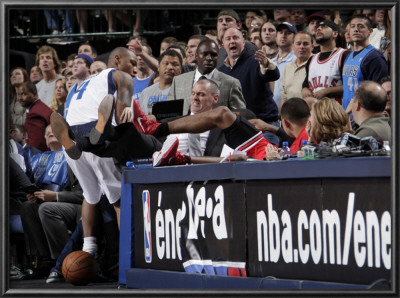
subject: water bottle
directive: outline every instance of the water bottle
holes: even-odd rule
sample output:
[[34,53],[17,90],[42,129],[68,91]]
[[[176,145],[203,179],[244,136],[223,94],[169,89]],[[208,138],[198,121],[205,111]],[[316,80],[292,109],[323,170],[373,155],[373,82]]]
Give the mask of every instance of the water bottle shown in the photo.
[[391,154],[391,149],[389,143],[390,142],[386,140],[385,142],[384,140],[383,147],[386,153],[386,155],[390,156]]
[[306,156],[305,147],[306,146],[308,142],[307,140],[303,140],[302,143],[302,145],[297,153],[297,157],[302,158],[304,158]]
[[288,145],[288,143],[289,142],[285,141],[282,143],[282,147],[280,153],[281,159],[285,159],[291,156],[291,151]]

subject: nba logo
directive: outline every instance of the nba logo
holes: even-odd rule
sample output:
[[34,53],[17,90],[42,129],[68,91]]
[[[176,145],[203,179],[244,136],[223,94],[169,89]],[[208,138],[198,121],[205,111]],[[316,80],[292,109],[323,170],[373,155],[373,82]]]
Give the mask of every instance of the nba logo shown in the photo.
[[152,261],[152,252],[151,231],[151,222],[150,201],[150,194],[148,190],[144,190],[142,194],[143,211],[144,233],[144,245],[145,259],[146,263],[151,263]]

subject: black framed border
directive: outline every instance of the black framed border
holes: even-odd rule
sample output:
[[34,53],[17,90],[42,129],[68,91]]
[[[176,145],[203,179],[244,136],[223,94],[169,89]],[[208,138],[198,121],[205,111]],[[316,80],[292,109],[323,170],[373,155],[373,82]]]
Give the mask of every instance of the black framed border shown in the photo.
[[[399,186],[399,118],[399,78],[399,38],[400,34],[399,23],[399,0],[385,1],[336,0],[320,1],[267,1],[220,0],[170,1],[137,0],[115,1],[109,0],[101,1],[97,0],[43,1],[0,0],[0,90],[1,94],[0,107],[1,116],[0,121],[0,189],[1,193],[0,224],[0,295],[6,297],[150,297],[272,297],[332,297],[336,296],[345,297],[399,297],[399,216],[400,212],[398,200],[400,199]],[[286,291],[264,290],[243,291],[217,290],[188,291],[172,290],[141,290],[129,289],[125,290],[83,289],[16,289],[10,288],[9,275],[9,215],[8,192],[9,179],[8,170],[8,114],[9,42],[10,23],[9,14],[10,9],[50,9],[48,8],[113,9],[127,9],[131,8],[146,9],[170,9],[182,10],[186,9],[201,10],[219,10],[223,8],[231,8],[241,10],[255,8],[268,10],[280,8],[285,9],[303,8],[307,10],[342,9],[361,9],[365,8],[380,9],[391,9],[392,15],[392,59],[391,63],[392,93],[392,174],[391,180],[392,214],[392,289],[388,291],[355,291],[351,290],[339,291]]]

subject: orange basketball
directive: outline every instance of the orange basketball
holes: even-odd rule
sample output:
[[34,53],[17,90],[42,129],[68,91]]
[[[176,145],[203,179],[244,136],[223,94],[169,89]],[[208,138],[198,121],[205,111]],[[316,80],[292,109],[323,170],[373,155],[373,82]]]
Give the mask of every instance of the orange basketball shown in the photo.
[[80,250],[79,251],[75,251],[67,255],[63,262],[62,267],[62,272],[65,280],[74,285],[86,285],[94,279],[98,271],[98,265],[95,258],[90,254],[84,251]]

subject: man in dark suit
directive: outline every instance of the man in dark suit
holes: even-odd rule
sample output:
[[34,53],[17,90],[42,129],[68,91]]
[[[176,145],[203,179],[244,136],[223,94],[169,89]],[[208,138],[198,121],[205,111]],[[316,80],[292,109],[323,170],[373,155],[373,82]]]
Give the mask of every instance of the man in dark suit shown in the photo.
[[195,82],[204,77],[212,80],[216,83],[220,90],[220,97],[218,101],[214,106],[226,106],[231,109],[238,109],[245,108],[245,103],[242,92],[240,81],[217,70],[216,68],[218,57],[218,46],[213,40],[202,40],[197,47],[196,56],[197,66],[196,70],[182,74],[178,76],[174,77],[168,96],[167,100],[184,99],[183,115],[187,115],[189,111],[192,88]]
[[28,82],[24,82],[18,87],[17,92],[18,99],[23,107],[27,108],[28,110],[24,127],[27,134],[27,138],[26,141],[28,145],[36,148],[43,152],[48,150],[44,136],[46,127],[50,124],[50,116],[53,111],[45,104],[38,98],[38,93],[35,84]]

